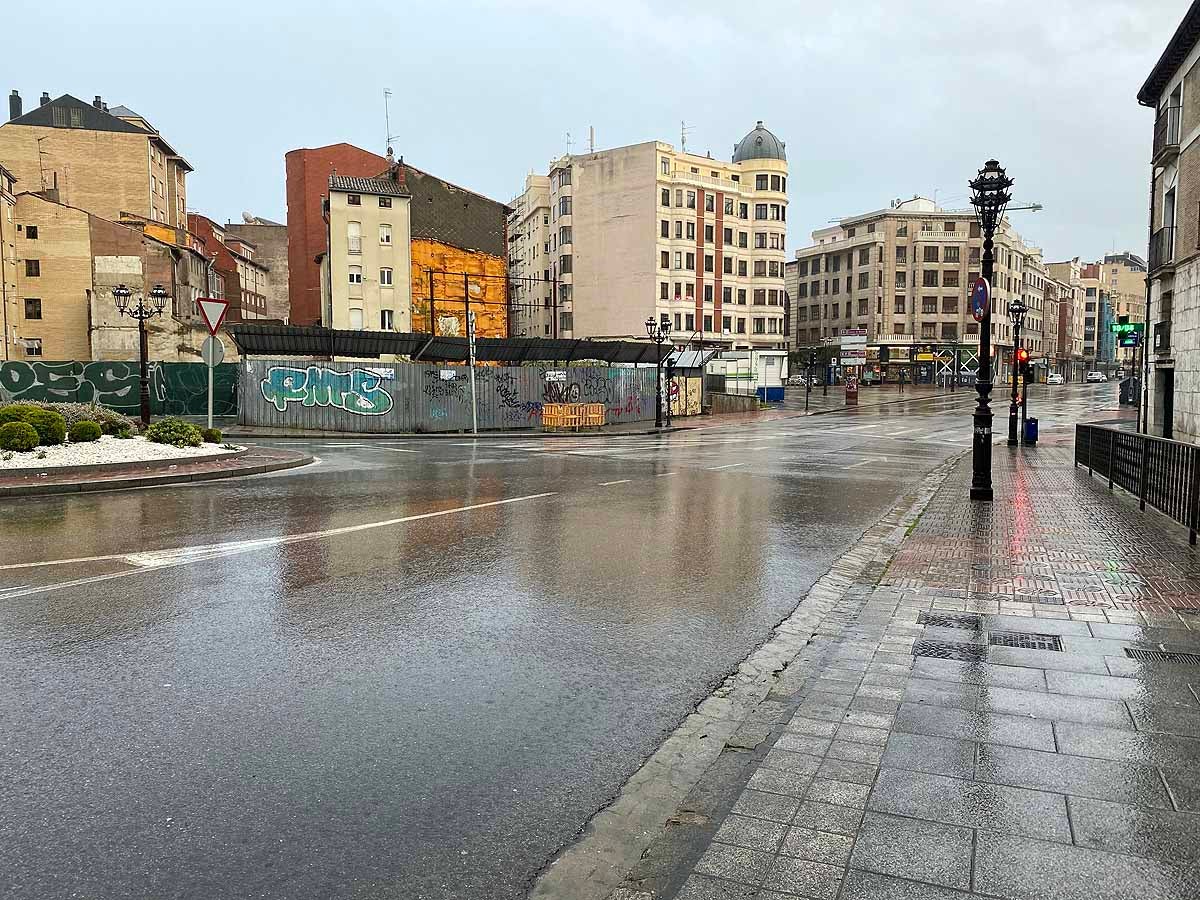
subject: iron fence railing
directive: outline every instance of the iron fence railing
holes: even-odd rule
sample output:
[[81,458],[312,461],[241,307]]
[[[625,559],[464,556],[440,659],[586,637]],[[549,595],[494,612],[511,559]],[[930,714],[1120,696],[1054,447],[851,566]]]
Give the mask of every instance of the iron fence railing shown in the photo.
[[1180,135],[1181,108],[1177,106],[1170,106],[1161,110],[1158,114],[1155,121],[1153,145],[1153,155],[1155,159],[1168,147],[1178,147]]
[[1164,226],[1153,233],[1150,243],[1149,252],[1149,270],[1153,271],[1172,262],[1174,258],[1175,226]]
[[1090,473],[1108,477],[1110,491],[1114,485],[1138,497],[1141,509],[1149,505],[1188,528],[1190,544],[1196,544],[1200,512],[1200,446],[1119,429],[1080,424],[1076,426],[1075,465],[1088,467]]

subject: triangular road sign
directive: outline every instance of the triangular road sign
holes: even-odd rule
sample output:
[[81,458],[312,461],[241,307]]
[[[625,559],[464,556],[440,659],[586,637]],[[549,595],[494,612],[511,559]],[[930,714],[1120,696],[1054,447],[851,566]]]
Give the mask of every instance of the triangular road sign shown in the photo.
[[211,334],[215,336],[222,323],[228,309],[229,302],[223,299],[209,298],[198,298],[197,302],[202,316]]

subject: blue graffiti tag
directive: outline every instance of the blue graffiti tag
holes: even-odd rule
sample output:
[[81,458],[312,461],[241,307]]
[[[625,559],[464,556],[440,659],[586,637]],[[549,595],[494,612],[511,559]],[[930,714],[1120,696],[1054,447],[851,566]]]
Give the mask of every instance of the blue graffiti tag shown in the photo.
[[348,372],[341,372],[318,366],[304,368],[274,366],[268,369],[261,383],[262,396],[282,413],[289,403],[297,402],[306,407],[335,407],[355,414],[372,416],[386,414],[392,407],[392,396],[384,389],[380,388],[381,378],[379,374],[365,369],[356,368]]

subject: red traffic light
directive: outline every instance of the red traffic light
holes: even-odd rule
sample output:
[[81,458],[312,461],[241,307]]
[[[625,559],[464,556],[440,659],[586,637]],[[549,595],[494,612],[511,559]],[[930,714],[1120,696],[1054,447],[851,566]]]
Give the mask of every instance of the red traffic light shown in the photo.
[[1030,354],[1028,348],[1019,348],[1017,351],[1017,361],[1021,364],[1027,364],[1030,359]]

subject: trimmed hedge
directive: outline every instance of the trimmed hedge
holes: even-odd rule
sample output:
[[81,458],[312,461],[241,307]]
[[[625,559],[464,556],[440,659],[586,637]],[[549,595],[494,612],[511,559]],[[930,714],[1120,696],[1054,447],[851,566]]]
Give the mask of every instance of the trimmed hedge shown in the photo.
[[124,427],[135,433],[138,429],[138,421],[130,417],[95,403],[53,403],[46,401],[28,401],[26,405],[48,410],[62,414],[69,429],[79,421],[92,421],[98,423],[105,435],[114,435]]
[[178,418],[167,418],[154,423],[147,428],[145,436],[147,440],[157,443],[166,444],[182,448],[200,446],[203,441],[201,431],[197,426]]
[[0,426],[0,450],[26,452],[35,449],[38,445],[38,434],[32,425],[22,421],[9,421]]
[[202,440],[206,443],[218,444],[222,442],[222,433],[220,429],[214,428],[205,428],[201,430]]
[[66,440],[67,426],[64,417],[59,413],[50,410],[35,408],[25,414],[24,420],[36,430],[41,445],[48,446],[61,444]]
[[101,426],[95,422],[86,420],[82,420],[71,426],[69,433],[70,439],[72,443],[79,443],[94,442],[99,440],[102,434]]
[[12,422],[25,422],[27,414],[39,408],[35,405],[21,403],[23,404],[11,404],[0,407],[0,425],[6,424]]

